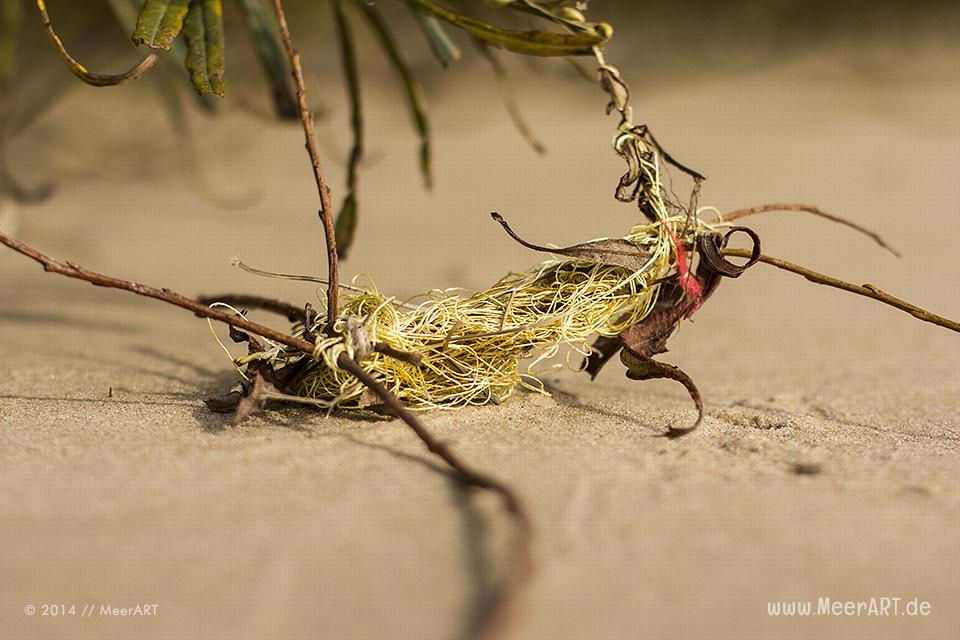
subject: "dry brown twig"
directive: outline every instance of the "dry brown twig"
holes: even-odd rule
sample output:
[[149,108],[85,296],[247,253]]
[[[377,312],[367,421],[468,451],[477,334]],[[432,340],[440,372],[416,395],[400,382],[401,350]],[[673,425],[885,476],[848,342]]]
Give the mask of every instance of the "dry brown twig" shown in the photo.
[[[758,261],[802,276],[811,282],[828,286],[873,299],[906,312],[918,319],[949,329],[956,332],[960,332],[960,323],[935,314],[894,296],[869,283],[859,285],[841,280],[812,270],[781,259],[764,255],[760,255]],[[750,257],[750,252],[742,249],[726,248],[721,251],[725,255],[735,257]]]
[[125,290],[146,297],[157,299],[193,312],[200,316],[215,320],[288,346],[311,355],[315,352],[315,344],[251,321],[228,310],[216,308],[167,289],[159,289],[131,281],[97,273],[70,262],[63,262],[56,260],[17,240],[0,232],[0,243],[40,263],[46,271],[85,281],[97,286]]
[[770,212],[790,212],[807,213],[853,229],[873,239],[877,244],[899,258],[901,254],[890,245],[877,233],[859,224],[853,222],[845,218],[828,213],[817,207],[798,203],[774,203],[741,209],[722,214],[715,222],[728,222],[752,215]]
[[307,151],[309,155],[321,203],[320,216],[324,227],[326,249],[328,258],[327,323],[328,330],[332,331],[338,314],[339,301],[339,273],[333,211],[329,189],[325,179],[316,145],[313,117],[308,106],[302,67],[299,53],[293,44],[285,12],[281,0],[273,0],[273,4],[278,20],[281,36],[292,71],[295,84],[300,118],[303,126]]

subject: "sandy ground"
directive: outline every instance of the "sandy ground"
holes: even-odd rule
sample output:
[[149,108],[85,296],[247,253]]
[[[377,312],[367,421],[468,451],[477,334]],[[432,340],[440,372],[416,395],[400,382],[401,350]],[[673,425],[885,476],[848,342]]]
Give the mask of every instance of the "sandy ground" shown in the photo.
[[[960,389],[958,336],[876,303],[829,290],[762,266],[731,282],[674,338],[668,360],[685,367],[704,391],[709,416],[700,432],[675,442],[659,437],[667,424],[691,419],[690,403],[678,384],[629,382],[615,363],[594,383],[570,371],[550,378],[553,398],[520,392],[503,405],[427,415],[425,420],[467,459],[513,484],[534,515],[538,571],[512,637],[530,639],[677,637],[957,638],[960,634]],[[271,411],[235,428],[205,409],[202,399],[230,385],[235,374],[203,322],[171,307],[49,276],[13,253],[1,253],[0,269],[0,636],[7,638],[464,638],[494,592],[508,526],[493,502],[465,496],[400,422],[325,418],[308,410]],[[638,91],[638,107],[674,155],[710,176],[703,199],[725,210],[769,201],[804,200],[867,222],[904,252],[899,261],[844,229],[782,215],[754,221],[768,251],[859,282],[869,281],[952,318],[959,317],[955,244],[960,82],[924,73],[921,51],[913,67],[880,79],[817,57]],[[312,287],[257,279],[230,267],[232,256],[279,271],[318,273],[323,263],[315,201],[298,131],[239,114],[211,123],[195,121],[213,161],[205,177],[222,196],[259,196],[247,209],[221,210],[175,170],[180,156],[162,122],[131,89],[94,93],[79,88],[20,143],[23,149],[53,149],[59,192],[45,204],[22,211],[19,236],[56,256],[190,294],[243,290],[303,301],[316,299]],[[496,107],[465,90],[436,95],[437,188],[421,193],[412,163],[415,142],[390,111],[400,97],[387,90],[375,100],[360,243],[344,270],[368,273],[385,290],[402,294],[442,286],[484,287],[510,268],[524,268],[539,258],[506,240],[487,212],[498,209],[528,238],[565,244],[623,232],[636,214],[610,197],[621,167],[607,145],[614,122],[603,117],[599,93],[531,75],[523,99],[551,150],[543,159],[524,147]],[[931,613],[921,617],[772,617],[768,601],[861,601],[883,597],[928,601]],[[333,133],[343,115],[339,109],[322,133],[326,157],[341,157],[348,143]],[[131,115],[158,120],[140,139],[109,133]],[[127,607],[156,602],[155,617],[104,617],[99,606]],[[93,618],[40,616],[50,605],[96,605]],[[44,160],[22,151],[21,175],[40,178]],[[329,162],[336,185],[344,170]]]

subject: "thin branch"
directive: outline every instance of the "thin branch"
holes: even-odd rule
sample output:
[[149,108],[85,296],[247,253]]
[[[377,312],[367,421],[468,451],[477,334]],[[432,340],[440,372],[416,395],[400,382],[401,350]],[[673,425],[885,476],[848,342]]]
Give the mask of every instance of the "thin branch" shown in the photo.
[[[876,300],[906,312],[918,319],[949,329],[956,332],[960,332],[960,323],[948,319],[923,309],[883,291],[871,284],[858,285],[816,272],[804,267],[773,257],[761,255],[759,261],[802,276],[811,282],[836,288]],[[747,250],[729,248],[721,250],[723,255],[749,258],[751,254]]]
[[89,282],[97,286],[124,290],[143,296],[160,300],[191,311],[200,316],[221,322],[288,346],[310,355],[314,354],[315,344],[250,321],[230,311],[211,307],[203,303],[167,289],[158,289],[134,282],[96,273],[72,263],[58,261],[43,254],[26,244],[0,233],[0,243],[41,264],[46,271]]
[[387,407],[410,427],[431,452],[444,460],[466,485],[492,491],[502,496],[505,507],[515,522],[517,531],[512,560],[510,564],[508,581],[495,606],[484,622],[484,626],[477,634],[477,638],[488,639],[498,638],[513,616],[519,592],[529,580],[533,569],[532,550],[532,528],[530,519],[519,497],[509,486],[490,476],[474,469],[460,459],[447,443],[437,438],[382,384],[353,359],[343,353],[337,359],[338,366],[353,375],[378,396]]
[[705,176],[681,163],[671,156],[659,143],[650,130],[646,125],[642,125],[643,134],[656,149],[663,159],[698,182],[707,180]]
[[418,367],[422,364],[423,356],[418,353],[403,351],[396,348],[386,343],[380,342],[376,342],[373,346],[374,351]]
[[37,7],[48,35],[58,52],[61,58],[75,75],[88,84],[99,87],[120,85],[139,78],[155,64],[159,57],[156,52],[151,52],[138,64],[124,73],[114,75],[93,73],[89,71],[68,52],[53,27],[45,5],[44,0],[37,0]]
[[293,45],[286,16],[281,0],[272,0],[278,20],[281,36],[292,71],[295,84],[301,122],[303,126],[307,150],[310,158],[321,203],[320,216],[323,223],[328,260],[327,321],[327,330],[332,332],[338,314],[339,298],[339,274],[333,211],[329,188],[327,187],[316,144],[313,117],[308,108],[303,73],[299,54]]
[[223,303],[233,307],[247,310],[258,309],[284,316],[290,322],[305,322],[306,316],[305,308],[301,307],[279,300],[244,294],[225,294],[220,296],[205,296],[198,299],[201,304],[211,305],[217,303]]
[[794,203],[775,203],[742,209],[720,215],[716,222],[726,222],[756,214],[778,211],[784,211],[808,213],[853,229],[873,239],[876,243],[896,256],[900,258],[900,253],[881,238],[877,233],[849,220],[823,211],[816,207],[804,204]]
[[[329,280],[306,275],[276,273],[255,268],[248,265],[236,258],[233,264],[246,272],[264,277],[322,284],[329,285]],[[354,292],[363,294],[368,292],[368,289],[350,284],[341,283],[338,285],[343,289]],[[412,310],[416,309],[418,306],[407,303],[395,302],[396,306]]]

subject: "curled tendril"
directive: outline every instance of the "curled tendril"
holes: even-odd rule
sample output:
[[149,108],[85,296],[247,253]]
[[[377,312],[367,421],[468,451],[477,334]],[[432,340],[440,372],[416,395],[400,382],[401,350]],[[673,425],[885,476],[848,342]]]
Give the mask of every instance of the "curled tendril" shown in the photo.
[[[761,256],[761,243],[759,235],[748,227],[736,226],[731,228],[723,235],[715,232],[703,234],[698,237],[698,248],[703,266],[709,270],[725,277],[736,278],[759,260]],[[750,256],[747,262],[741,266],[726,259],[721,252],[725,249],[731,236],[739,232],[744,233],[750,237],[753,244]]]

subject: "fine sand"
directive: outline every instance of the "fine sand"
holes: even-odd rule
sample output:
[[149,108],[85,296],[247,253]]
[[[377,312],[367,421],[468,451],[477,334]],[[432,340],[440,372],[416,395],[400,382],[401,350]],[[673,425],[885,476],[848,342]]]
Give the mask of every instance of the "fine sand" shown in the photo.
[[[527,503],[535,525],[537,572],[511,637],[532,640],[663,637],[950,638],[960,637],[960,337],[890,308],[760,266],[727,283],[676,337],[664,359],[683,367],[700,385],[709,414],[699,432],[674,442],[660,437],[668,425],[692,420],[689,398],[675,382],[629,382],[616,361],[595,382],[568,370],[548,378],[553,397],[518,392],[502,405],[423,415],[424,421],[469,461],[511,484]],[[172,307],[45,274],[35,264],[4,250],[0,265],[0,638],[32,638],[464,638],[495,592],[510,528],[495,500],[466,496],[402,423],[325,416],[305,409],[269,411],[235,428],[202,401],[234,383],[235,373],[204,322]],[[923,73],[923,57],[888,73],[839,66],[826,54],[637,91],[637,108],[672,154],[710,176],[702,200],[726,210],[773,201],[807,201],[874,227],[904,254],[899,260],[846,229],[785,213],[748,222],[762,234],[766,251],[857,282],[869,282],[949,317],[960,317],[956,252],[960,81]],[[46,204],[20,209],[19,237],[52,254],[98,270],[193,294],[242,291],[315,302],[314,287],[256,278],[229,266],[232,256],[277,271],[322,274],[324,259],[312,185],[299,131],[238,112],[212,122],[193,117],[207,161],[202,180],[183,177],[185,151],[170,144],[167,124],[134,87],[107,92],[77,88],[16,145],[23,179],[55,178],[61,188]],[[492,98],[473,86],[434,95],[437,164],[436,189],[423,193],[413,162],[416,147],[392,89],[372,92],[368,171],[364,174],[360,239],[344,271],[368,273],[384,291],[404,295],[435,287],[480,288],[541,258],[508,240],[487,214],[496,209],[527,239],[564,245],[626,231],[637,211],[611,199],[622,166],[607,144],[614,127],[599,90],[520,70],[521,99],[551,151],[542,159],[523,145]],[[927,617],[771,617],[768,601],[863,601],[885,597],[930,602]],[[322,151],[338,187],[347,143],[338,93],[329,94],[330,119],[321,122]],[[157,603],[154,617],[103,617],[100,606],[128,607]],[[41,615],[43,605],[96,605],[93,617]],[[252,199],[247,208],[221,208],[204,190],[222,199]],[[133,118],[157,120],[143,132],[128,135]]]

